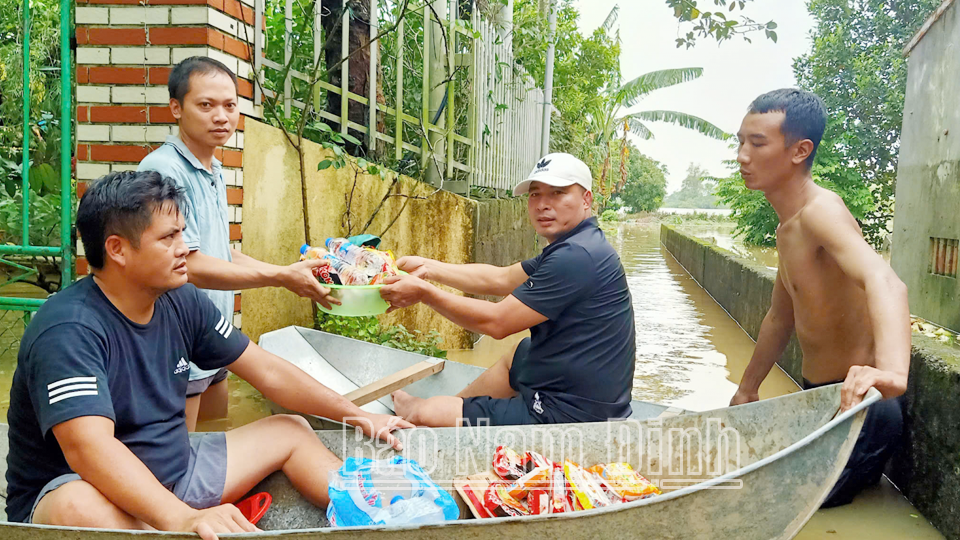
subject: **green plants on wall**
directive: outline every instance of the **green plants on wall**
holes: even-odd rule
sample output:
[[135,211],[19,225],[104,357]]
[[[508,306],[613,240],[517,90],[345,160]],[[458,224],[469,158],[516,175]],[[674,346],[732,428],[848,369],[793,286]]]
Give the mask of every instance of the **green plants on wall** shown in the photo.
[[315,328],[318,330],[388,347],[438,358],[446,358],[447,351],[441,348],[442,338],[438,332],[434,330],[426,333],[415,331],[411,332],[402,325],[384,325],[375,317],[341,317],[319,312],[316,319]]

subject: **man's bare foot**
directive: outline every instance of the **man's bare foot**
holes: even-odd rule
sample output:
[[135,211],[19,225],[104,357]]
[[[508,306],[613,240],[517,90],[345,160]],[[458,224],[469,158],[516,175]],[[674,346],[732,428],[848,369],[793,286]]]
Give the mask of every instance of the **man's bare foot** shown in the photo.
[[411,395],[402,390],[397,390],[391,394],[391,398],[393,399],[395,414],[415,424],[417,423],[415,419],[419,403],[423,401],[422,399]]

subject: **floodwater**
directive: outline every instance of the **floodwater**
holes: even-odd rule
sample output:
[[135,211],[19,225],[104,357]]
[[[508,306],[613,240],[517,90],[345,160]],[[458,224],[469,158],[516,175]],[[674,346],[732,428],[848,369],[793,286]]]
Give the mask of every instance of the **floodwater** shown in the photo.
[[680,231],[708,241],[720,248],[732,252],[738,257],[767,267],[775,270],[778,265],[778,253],[775,247],[763,247],[744,245],[735,235],[735,224],[729,221],[713,222],[682,222],[675,226]]
[[[737,387],[739,376],[752,354],[753,342],[727,314],[685,271],[659,244],[659,224],[624,224],[607,237],[621,255],[633,299],[637,334],[637,360],[633,398],[674,405],[691,410],[708,410],[727,406]],[[762,399],[796,391],[798,387],[778,367],[773,369],[760,389]]]
[[734,210],[721,208],[705,209],[677,208],[662,207],[656,211],[661,214],[690,215],[699,214],[703,215],[703,214],[711,216],[729,216]]
[[[659,243],[659,223],[621,223],[608,232],[608,238],[620,253],[633,298],[637,333],[637,361],[633,398],[678,406],[692,410],[706,410],[727,406],[753,351],[754,343],[732,318],[700,287]],[[869,538],[873,540],[943,538],[891,484],[885,480],[881,484],[864,492],[851,504],[844,507],[818,511],[797,537],[803,540],[826,539],[841,540]],[[228,380],[230,395],[229,418],[199,423],[200,430],[227,430],[270,415],[266,402],[250,385],[231,375]],[[487,367],[506,355],[527,332],[500,341],[483,338],[472,351],[449,351],[448,358],[455,361]],[[709,224],[694,232],[702,238],[711,238],[719,246],[769,266],[776,267],[775,250],[753,250],[736,245],[729,226]],[[760,388],[760,398],[765,399],[797,391],[798,387],[779,367],[775,367]],[[7,396],[15,361],[9,354],[0,357],[0,413],[5,414],[8,402]]]

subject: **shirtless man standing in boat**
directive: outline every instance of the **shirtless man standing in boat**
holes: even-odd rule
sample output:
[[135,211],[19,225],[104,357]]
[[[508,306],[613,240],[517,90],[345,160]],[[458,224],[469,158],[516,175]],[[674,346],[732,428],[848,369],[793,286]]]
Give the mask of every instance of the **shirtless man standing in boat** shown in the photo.
[[880,391],[885,400],[870,407],[861,434],[845,469],[823,507],[847,504],[861,489],[878,481],[886,461],[902,431],[902,415],[897,397],[905,393],[909,369],[911,334],[906,288],[890,267],[863,239],[859,226],[838,195],[815,184],[810,170],[828,118],[822,101],[812,93],[794,89],[783,89],[764,94],[753,101],[738,133],[740,170],[747,188],[762,191],[778,215],[777,242],[780,263],[769,310],[762,323],[754,353],[730,405],[738,405],[758,400],[758,388],[782,353],[795,329],[803,354],[804,390],[842,381],[841,406],[845,411],[860,402],[871,386]]

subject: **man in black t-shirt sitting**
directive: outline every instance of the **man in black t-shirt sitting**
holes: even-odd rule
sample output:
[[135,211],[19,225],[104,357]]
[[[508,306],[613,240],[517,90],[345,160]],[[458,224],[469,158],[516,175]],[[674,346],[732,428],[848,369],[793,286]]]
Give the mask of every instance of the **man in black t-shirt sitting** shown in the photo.
[[269,474],[281,469],[305,498],[322,507],[328,503],[327,474],[342,462],[324,446],[303,418],[296,416],[273,416],[225,433],[209,433],[189,438],[185,420],[185,396],[191,360],[206,370],[226,367],[285,408],[356,424],[368,435],[399,445],[391,430],[412,425],[393,416],[368,414],[287,362],[261,349],[232,326],[205,295],[187,283],[186,248],[183,238],[182,193],[174,182],[154,172],[110,174],[92,184],[80,201],[76,224],[94,273],[48,299],[24,332],[12,386],[8,417],[9,432],[7,516],[11,521],[68,526],[196,532],[206,540],[214,540],[217,533],[257,531],[231,504]]
[[[538,257],[504,268],[481,264],[454,265],[419,257],[403,257],[397,264],[411,275],[389,278],[380,293],[396,309],[422,302],[453,322],[469,330],[499,339],[529,329],[532,335],[457,395],[419,399],[399,390],[393,394],[396,413],[416,424],[439,427],[488,422],[493,425],[603,421],[629,417],[635,358],[635,329],[631,295],[620,259],[592,216],[592,174],[583,162],[568,154],[549,154],[540,161],[528,178],[514,189],[515,196],[529,193],[528,210],[533,227],[550,243]],[[450,294],[424,281],[435,281],[473,295],[506,296],[497,303]]]

